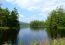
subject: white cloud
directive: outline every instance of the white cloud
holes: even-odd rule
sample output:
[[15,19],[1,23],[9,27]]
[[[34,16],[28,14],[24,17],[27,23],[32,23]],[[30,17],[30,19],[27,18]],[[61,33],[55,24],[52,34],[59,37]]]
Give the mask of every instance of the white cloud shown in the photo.
[[25,16],[20,14],[19,14],[19,21],[22,21],[22,18]]
[[[19,6],[20,8],[24,8],[29,10],[36,10],[36,9],[39,9],[40,11],[44,9],[47,9],[43,11],[46,11],[46,10],[51,10],[51,8],[54,9],[56,7],[61,5],[64,5],[65,4],[65,1],[64,0],[60,0],[60,1],[59,0],[6,0],[7,2],[10,2]],[[41,9],[41,10],[40,9]]]
[[25,18],[29,24],[30,20],[31,21],[35,20],[37,18],[34,16],[30,16],[32,17]]
[[[38,11],[41,13],[38,15],[44,15],[44,17],[49,16],[47,14],[52,10],[59,6],[61,6],[61,5],[65,7],[65,0],[6,0],[6,1],[14,4],[20,7],[21,8],[27,9],[27,10],[35,12]],[[32,17],[30,18],[26,18],[27,21],[27,19],[30,20],[34,20],[35,18],[36,17]],[[20,17],[23,17],[23,15],[20,15]]]
[[24,15],[19,14],[19,17],[24,17]]
[[5,0],[8,2],[13,2],[15,0]]
[[24,18],[23,21],[23,22],[27,22],[30,23],[30,21],[38,20],[36,17],[36,15],[32,15],[32,16]]
[[4,2],[4,0],[0,0],[0,4]]

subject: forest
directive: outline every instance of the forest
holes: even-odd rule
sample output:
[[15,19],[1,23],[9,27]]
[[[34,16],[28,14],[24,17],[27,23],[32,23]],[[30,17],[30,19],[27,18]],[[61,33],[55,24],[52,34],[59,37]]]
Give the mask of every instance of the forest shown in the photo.
[[[25,26],[28,27],[29,25],[30,28],[37,29],[47,29],[48,33],[52,40],[53,39],[61,38],[65,37],[65,10],[61,7],[59,7],[53,10],[48,14],[49,16],[48,15],[47,20],[43,21],[35,20],[30,22],[29,24],[21,22],[22,23],[19,22],[18,17],[19,16],[16,8],[14,8],[11,12],[8,8],[4,8],[0,7],[0,43],[1,41],[0,45],[2,45],[3,41],[4,42],[12,41],[10,42],[13,43],[17,40],[16,39],[19,29],[24,26],[25,28]],[[20,26],[21,24],[21,27]],[[4,39],[4,37],[5,37],[5,38]]]
[[0,7],[0,45],[1,45],[5,42],[11,41],[11,43],[15,42],[16,40],[16,39],[20,26],[19,27],[18,14],[17,9],[15,7],[11,12],[8,8],[4,8]]
[[57,7],[57,8],[53,10],[48,14],[50,16],[48,16],[46,21],[37,21],[37,20],[30,22],[30,27],[34,29],[40,29],[38,28],[42,29],[40,28],[45,29],[46,29],[50,38],[51,38],[51,44],[49,45],[65,45],[64,41],[65,43],[64,39],[65,41],[65,9],[61,7]]
[[60,37],[58,38],[63,37],[65,37],[65,10],[63,8],[59,7],[57,8],[54,10],[53,10],[50,12],[48,17],[46,21],[38,21],[36,20],[31,22],[30,25],[31,28],[46,28],[53,39],[54,38]]

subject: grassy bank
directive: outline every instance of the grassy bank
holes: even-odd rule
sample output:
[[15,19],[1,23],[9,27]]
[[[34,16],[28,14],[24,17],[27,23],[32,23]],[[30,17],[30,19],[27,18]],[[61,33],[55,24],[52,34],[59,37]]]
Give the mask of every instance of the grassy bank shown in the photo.
[[[51,41],[50,45],[65,45],[65,38],[57,38],[59,39],[55,39]],[[46,40],[41,42],[35,41],[33,41],[31,45],[49,45],[49,44],[48,40]]]
[[0,29],[9,29],[9,27],[0,27]]
[[52,45],[65,45],[65,38],[60,38],[52,40]]

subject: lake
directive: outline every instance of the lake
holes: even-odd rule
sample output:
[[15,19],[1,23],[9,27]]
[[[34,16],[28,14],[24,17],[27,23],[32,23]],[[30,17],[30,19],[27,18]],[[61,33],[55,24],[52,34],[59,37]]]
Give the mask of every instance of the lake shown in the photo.
[[25,29],[20,29],[17,39],[17,45],[47,45],[45,44],[47,41],[48,45],[51,44],[49,42],[49,38],[46,30],[44,29],[35,30],[28,28],[23,28]]

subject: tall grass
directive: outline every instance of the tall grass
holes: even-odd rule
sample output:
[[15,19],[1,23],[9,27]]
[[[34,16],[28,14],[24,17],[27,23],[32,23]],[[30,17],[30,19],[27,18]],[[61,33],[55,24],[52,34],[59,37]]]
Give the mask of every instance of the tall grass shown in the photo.
[[[56,39],[52,40],[53,41],[49,43],[49,41],[47,40],[43,41],[39,41],[41,42],[34,40],[36,41],[32,41],[31,45],[61,45],[65,45],[65,38],[60,38]],[[50,44],[50,43],[51,43],[52,44]]]
[[65,45],[65,38],[60,38],[52,40],[52,45]]

